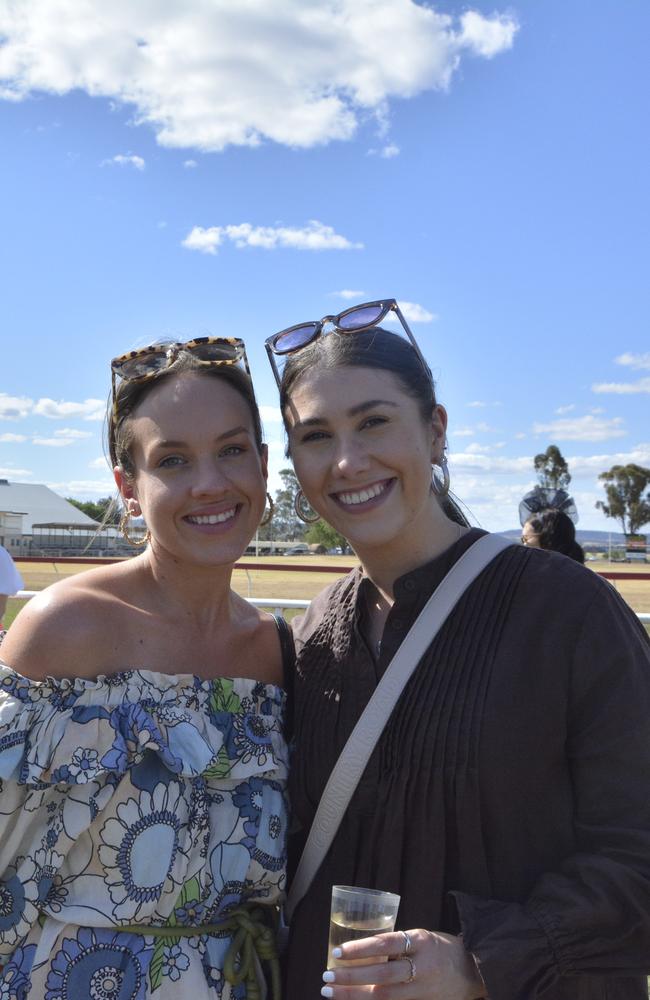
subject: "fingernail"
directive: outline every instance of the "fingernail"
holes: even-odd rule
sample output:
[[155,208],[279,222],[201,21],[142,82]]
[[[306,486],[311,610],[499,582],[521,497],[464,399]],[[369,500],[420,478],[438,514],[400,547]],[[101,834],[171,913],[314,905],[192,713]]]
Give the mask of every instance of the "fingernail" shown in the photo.
[[326,998],[332,998],[334,994],[333,988],[329,986],[324,986],[321,990],[321,995]]
[[327,971],[323,973],[322,978],[325,983],[330,983],[335,982],[336,977],[335,972],[331,971]]
[[332,949],[332,957],[336,959],[340,959],[343,957],[342,948],[340,947],[336,947]]

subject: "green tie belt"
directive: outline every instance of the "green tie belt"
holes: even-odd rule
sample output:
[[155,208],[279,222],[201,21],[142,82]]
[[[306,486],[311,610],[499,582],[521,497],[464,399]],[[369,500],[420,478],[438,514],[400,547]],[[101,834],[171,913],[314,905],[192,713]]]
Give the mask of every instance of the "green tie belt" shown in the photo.
[[268,925],[267,908],[242,906],[231,911],[226,918],[218,923],[193,926],[168,925],[164,926],[134,925],[119,926],[119,931],[142,935],[174,939],[184,937],[228,933],[233,936],[225,958],[223,972],[225,979],[234,987],[246,981],[247,1000],[261,1000],[262,995],[256,972],[255,953],[261,962],[268,963],[271,982],[271,992],[273,1000],[281,1000],[280,966],[274,931]]

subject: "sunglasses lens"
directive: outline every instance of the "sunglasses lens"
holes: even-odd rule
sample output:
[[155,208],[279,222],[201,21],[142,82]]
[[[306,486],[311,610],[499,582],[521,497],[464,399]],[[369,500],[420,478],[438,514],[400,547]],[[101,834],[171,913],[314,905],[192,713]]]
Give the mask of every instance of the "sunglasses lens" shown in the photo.
[[314,337],[319,327],[319,323],[308,323],[280,333],[276,337],[273,343],[273,348],[276,354],[286,354],[291,353],[307,345]]
[[134,380],[143,377],[159,370],[165,367],[167,363],[167,349],[163,348],[159,350],[154,350],[127,360],[122,364],[118,373],[121,378]]
[[340,330],[349,331],[360,329],[371,326],[377,323],[385,310],[383,305],[379,304],[356,309],[349,312],[339,318],[337,325]]
[[198,359],[202,361],[236,361],[242,357],[242,349],[236,344],[224,342],[222,343],[214,343],[196,344],[192,346],[191,353]]

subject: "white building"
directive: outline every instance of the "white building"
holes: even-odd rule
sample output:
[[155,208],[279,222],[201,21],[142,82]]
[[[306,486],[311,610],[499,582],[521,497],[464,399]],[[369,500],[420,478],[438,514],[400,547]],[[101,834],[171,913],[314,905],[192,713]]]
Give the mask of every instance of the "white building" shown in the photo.
[[60,554],[73,550],[77,553],[90,545],[95,555],[98,548],[113,548],[116,540],[116,529],[103,529],[100,535],[96,534],[101,525],[43,484],[14,483],[0,478],[0,542],[16,559],[22,556],[53,553]]

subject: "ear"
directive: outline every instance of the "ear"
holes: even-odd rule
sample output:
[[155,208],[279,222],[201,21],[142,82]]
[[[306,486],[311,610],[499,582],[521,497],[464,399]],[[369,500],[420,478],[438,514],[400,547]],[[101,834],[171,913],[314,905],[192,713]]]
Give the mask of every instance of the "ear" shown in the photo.
[[446,435],[448,419],[447,413],[443,405],[438,404],[433,408],[432,419],[432,443],[431,460],[433,464],[439,465],[443,457],[446,441]]
[[119,492],[124,502],[125,507],[131,511],[134,516],[140,516],[141,512],[140,507],[135,491],[133,482],[127,477],[121,466],[115,466],[113,470],[114,479]]
[[262,444],[261,449],[260,455],[261,459],[262,473],[265,481],[268,481],[268,444]]

